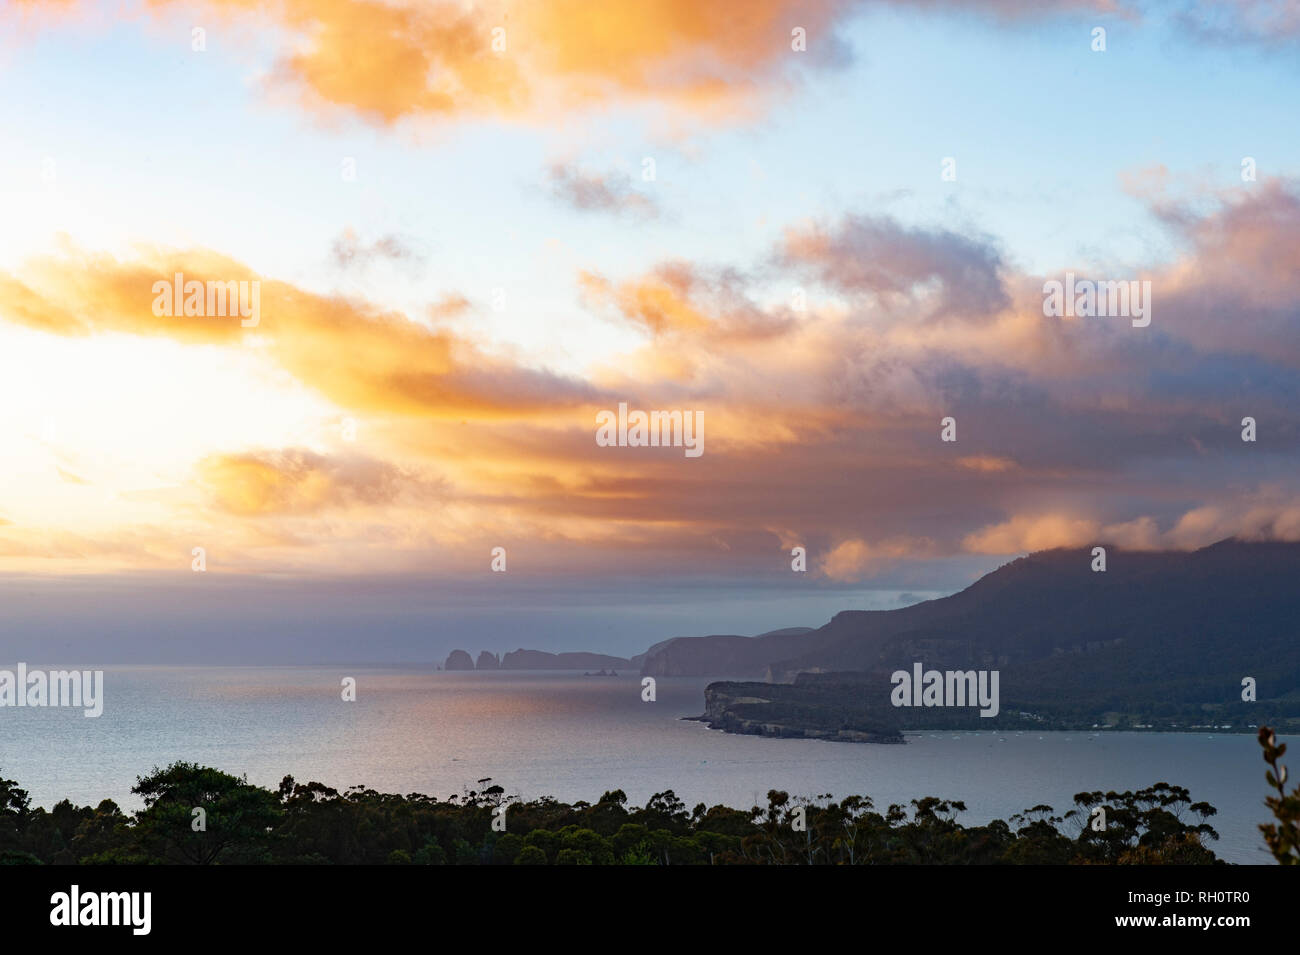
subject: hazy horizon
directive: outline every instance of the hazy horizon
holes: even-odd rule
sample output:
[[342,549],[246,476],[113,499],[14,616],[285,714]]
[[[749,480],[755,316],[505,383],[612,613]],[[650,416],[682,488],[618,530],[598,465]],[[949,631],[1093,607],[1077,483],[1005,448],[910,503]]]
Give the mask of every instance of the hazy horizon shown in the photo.
[[[105,578],[44,580],[0,577],[0,597],[6,605],[3,657],[30,662],[60,660],[82,663],[210,663],[442,662],[451,650],[503,652],[522,648],[553,652],[586,651],[629,657],[668,637],[721,633],[749,635],[796,626],[819,627],[842,609],[893,609],[958,590],[890,589],[835,588],[800,594],[770,593],[762,582],[658,581],[652,587],[632,581],[555,589],[547,580],[518,576],[508,582],[518,606],[500,608],[501,587],[490,581],[467,580],[437,587],[418,579],[388,579],[380,592],[366,579],[332,581],[217,578],[199,584],[186,575],[151,575],[149,606],[139,607],[139,582]],[[237,612],[228,606],[232,598],[241,601]]]

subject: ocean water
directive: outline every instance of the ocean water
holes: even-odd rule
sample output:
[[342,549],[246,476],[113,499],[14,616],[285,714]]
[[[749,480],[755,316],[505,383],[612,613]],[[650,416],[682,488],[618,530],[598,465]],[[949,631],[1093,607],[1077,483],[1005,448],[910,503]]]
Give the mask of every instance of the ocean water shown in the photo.
[[[1215,852],[1230,862],[1269,864],[1256,826],[1267,818],[1263,761],[1254,736],[1229,734],[1063,733],[930,733],[911,735],[906,745],[875,745],[728,735],[680,718],[702,713],[705,679],[659,679],[656,703],[642,702],[639,676],[600,678],[565,672],[439,672],[430,667],[229,667],[105,666],[105,706],[97,720],[70,709],[0,708],[0,776],[15,780],[46,808],[63,798],[89,805],[110,797],[129,810],[141,805],[129,792],[137,776],[178,759],[210,765],[273,789],[285,774],[343,789],[356,783],[396,793],[421,792],[446,798],[488,777],[512,794],[595,801],[605,790],[622,788],[636,805],[667,788],[687,802],[750,807],[775,788],[797,795],[869,795],[879,809],[928,795],[964,800],[963,823],[984,823],[1045,802],[1063,813],[1080,790],[1136,789],[1161,780],[1182,786],[1217,808]],[[341,680],[357,680],[357,701],[342,701]]]

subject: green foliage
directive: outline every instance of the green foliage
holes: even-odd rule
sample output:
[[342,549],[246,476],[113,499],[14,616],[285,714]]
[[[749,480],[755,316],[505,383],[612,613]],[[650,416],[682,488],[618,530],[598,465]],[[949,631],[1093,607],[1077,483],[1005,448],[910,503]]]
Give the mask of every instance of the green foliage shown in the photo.
[[0,865],[38,865],[42,864],[41,860],[36,856],[29,853],[18,850],[9,849],[0,851]]
[[504,833],[496,840],[492,853],[492,863],[499,865],[512,865],[524,847],[523,839],[515,833]]
[[1286,791],[1287,769],[1279,762],[1287,748],[1285,743],[1278,744],[1273,729],[1263,725],[1259,731],[1259,741],[1264,751],[1262,756],[1271,768],[1265,773],[1269,786],[1277,790],[1277,795],[1266,797],[1266,804],[1277,820],[1276,824],[1262,824],[1260,828],[1271,852],[1280,864],[1289,865],[1300,864],[1300,787],[1293,789],[1289,795]]
[[[316,782],[299,783],[286,775],[274,793],[212,768],[179,762],[140,778],[135,789],[145,807],[129,817],[108,799],[91,809],[62,801],[50,810],[32,809],[27,795],[12,781],[0,779],[0,864],[143,864],[596,865],[1211,864],[1218,861],[1205,842],[1218,837],[1206,821],[1215,811],[1206,803],[1194,803],[1186,790],[1163,782],[1135,792],[1080,792],[1072,809],[1059,816],[1046,805],[982,826],[964,826],[957,820],[967,807],[959,801],[927,796],[877,811],[870,798],[852,795],[836,802],[830,794],[793,798],[784,791],[768,791],[766,805],[744,811],[720,805],[687,807],[670,789],[653,795],[643,807],[630,806],[623,790],[608,791],[595,803],[566,804],[547,797],[522,802],[485,778],[476,789],[442,800],[419,794],[388,795],[358,784],[342,792]],[[1295,861],[1300,797],[1294,794],[1269,800],[1283,826],[1264,827],[1266,836]],[[509,832],[492,831],[493,809],[508,804]],[[1285,747],[1265,748],[1277,778],[1286,778],[1276,761]],[[1104,831],[1088,824],[1099,807],[1107,816]],[[193,826],[195,807],[206,811],[206,829]]]
[[5,862],[11,854],[15,860],[27,855],[17,850],[29,816],[29,797],[27,792],[17,787],[16,781],[0,778],[0,864],[16,864]]
[[[193,864],[213,864],[219,862],[251,863],[271,861],[271,833],[283,814],[275,795],[242,779],[213,769],[181,761],[138,779],[131,792],[142,797],[146,808],[138,813],[130,834],[143,850],[160,861]],[[202,828],[197,828],[196,810],[203,810]]]
[[435,838],[431,838],[414,854],[413,863],[420,865],[447,865],[447,855]]
[[515,865],[547,865],[547,860],[546,854],[540,849],[533,845],[526,845],[520,852],[515,861]]
[[648,841],[643,840],[634,847],[626,850],[619,856],[619,865],[653,865],[657,864]]

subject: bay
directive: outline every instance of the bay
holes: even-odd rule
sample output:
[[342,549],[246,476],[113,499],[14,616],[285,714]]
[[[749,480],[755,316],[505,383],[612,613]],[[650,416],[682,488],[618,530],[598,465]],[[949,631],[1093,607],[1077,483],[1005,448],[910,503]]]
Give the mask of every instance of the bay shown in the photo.
[[[1220,857],[1235,863],[1271,864],[1256,826],[1267,819],[1264,765],[1254,735],[1199,733],[911,733],[906,745],[876,745],[730,735],[681,718],[700,714],[707,679],[658,679],[656,702],[642,702],[640,678],[630,672],[614,677],[535,671],[446,672],[414,665],[241,667],[106,666],[104,715],[88,720],[79,709],[0,709],[0,773],[29,791],[34,804],[49,807],[65,797],[82,806],[110,798],[129,811],[141,805],[129,792],[137,776],[179,759],[209,765],[273,789],[285,774],[343,789],[355,784],[395,793],[421,792],[445,798],[490,778],[511,794],[594,801],[606,790],[621,789],[639,806],[655,793],[670,788],[689,806],[721,803],[742,808],[765,803],[769,788],[803,796],[868,794],[879,809],[929,795],[965,801],[964,824],[978,824],[1045,803],[1064,813],[1077,791],[1137,789],[1161,780],[1183,786],[1219,810],[1211,821],[1222,837],[1211,846]],[[357,680],[356,702],[342,700],[342,679]]]

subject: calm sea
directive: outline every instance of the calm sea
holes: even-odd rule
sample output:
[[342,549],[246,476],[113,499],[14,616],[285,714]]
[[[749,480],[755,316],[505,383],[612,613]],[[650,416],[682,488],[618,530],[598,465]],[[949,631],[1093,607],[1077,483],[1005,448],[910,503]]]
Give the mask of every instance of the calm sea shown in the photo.
[[[869,795],[879,808],[926,795],[962,799],[969,808],[962,821],[979,824],[1044,802],[1062,813],[1080,790],[1135,789],[1161,780],[1188,787],[1193,797],[1218,807],[1216,853],[1234,863],[1269,863],[1256,826],[1267,817],[1263,761],[1253,736],[1225,734],[951,733],[912,735],[906,745],[869,745],[728,735],[679,718],[702,712],[704,679],[659,679],[656,703],[642,703],[639,678],[630,673],[611,678],[540,672],[436,672],[430,667],[225,667],[105,666],[105,706],[100,719],[86,719],[79,710],[0,708],[0,774],[30,791],[34,804],[49,807],[63,797],[87,805],[111,797],[126,809],[139,808],[129,791],[137,776],[178,759],[207,764],[273,789],[285,774],[343,789],[357,783],[384,791],[449,796],[488,776],[514,794],[595,801],[607,789],[622,788],[636,804],[669,787],[686,802],[750,807],[773,787],[798,795]],[[357,680],[356,702],[341,700],[343,677]]]

